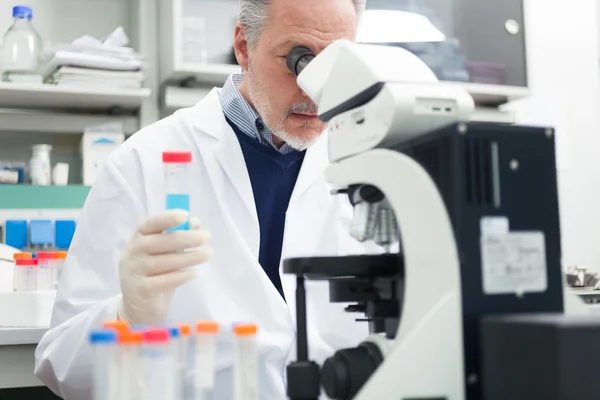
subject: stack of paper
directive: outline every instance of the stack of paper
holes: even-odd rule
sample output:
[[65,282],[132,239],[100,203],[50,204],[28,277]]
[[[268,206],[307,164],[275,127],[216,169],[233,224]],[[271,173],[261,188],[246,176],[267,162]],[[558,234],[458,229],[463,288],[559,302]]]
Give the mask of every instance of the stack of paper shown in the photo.
[[51,49],[46,55],[48,61],[45,65],[44,74],[47,82],[59,85],[96,86],[126,88],[138,88],[143,87],[145,63],[142,56],[126,45],[128,44],[128,39],[122,28],[119,28],[102,41],[88,36],[81,37],[70,44],[58,46]]

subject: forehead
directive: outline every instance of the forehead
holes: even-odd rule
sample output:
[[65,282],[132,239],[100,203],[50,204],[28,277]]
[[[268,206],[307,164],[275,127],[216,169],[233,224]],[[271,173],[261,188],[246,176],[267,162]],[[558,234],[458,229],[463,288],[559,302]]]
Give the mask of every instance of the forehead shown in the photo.
[[349,0],[274,0],[270,8],[268,25],[265,33],[270,34],[270,40],[277,45],[283,45],[291,43],[309,46],[314,52],[319,52],[331,42],[341,38],[354,39],[356,29],[357,17],[353,2]]

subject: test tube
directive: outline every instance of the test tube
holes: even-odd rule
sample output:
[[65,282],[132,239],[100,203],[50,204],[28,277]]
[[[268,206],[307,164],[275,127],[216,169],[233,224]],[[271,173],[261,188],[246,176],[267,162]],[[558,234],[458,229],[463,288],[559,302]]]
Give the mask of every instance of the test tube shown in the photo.
[[180,334],[180,361],[182,364],[183,373],[181,377],[181,383],[183,390],[183,399],[192,399],[193,390],[192,390],[190,374],[192,369],[191,344],[192,346],[191,335],[191,327],[187,324],[182,324],[179,326]]
[[[165,175],[166,210],[180,209],[190,212],[189,187],[190,183],[189,178],[189,171],[192,157],[190,152],[164,152],[162,156],[164,165]],[[170,229],[167,231],[184,230],[189,229],[189,221]]]
[[37,291],[37,271],[38,259],[15,259],[15,265],[13,283],[13,287],[14,291],[20,292]]
[[164,328],[154,328],[143,331],[143,343],[141,351],[141,358],[144,365],[144,383],[146,400],[180,400],[175,398],[175,387],[173,379],[174,362],[169,345],[169,331]]
[[67,254],[67,252],[65,251],[57,251],[59,252],[55,252],[54,269],[54,277],[53,275],[54,283],[54,288],[57,289],[59,284],[63,269]]
[[117,334],[120,374],[119,373],[120,381],[120,395],[122,400],[143,400],[146,398],[144,389],[144,377],[141,366],[140,353],[140,348],[143,341],[143,333],[139,331],[128,331],[120,329]]
[[215,365],[216,343],[217,336],[219,332],[219,326],[216,322],[199,322],[196,324],[195,347],[195,361],[194,382],[195,400],[212,400],[215,377]]
[[169,343],[170,351],[170,356],[174,363],[174,367],[172,371],[173,376],[173,380],[175,388],[175,399],[181,399],[183,394],[182,378],[184,375],[184,366],[182,362],[181,353],[181,342],[180,327],[173,326],[169,327],[170,345]]
[[241,324],[234,326],[235,341],[234,344],[234,352],[235,356],[234,361],[234,400],[259,400],[258,383],[258,353],[256,337],[257,335],[257,326],[252,324]]
[[117,338],[117,333],[109,328],[91,332],[89,338],[90,343],[94,349],[94,367],[93,400],[113,400],[118,398],[119,383],[117,379],[119,375],[118,361],[116,348]]
[[52,252],[38,252],[36,256],[38,261],[37,278],[37,291],[49,291],[54,289],[54,266],[55,254]]

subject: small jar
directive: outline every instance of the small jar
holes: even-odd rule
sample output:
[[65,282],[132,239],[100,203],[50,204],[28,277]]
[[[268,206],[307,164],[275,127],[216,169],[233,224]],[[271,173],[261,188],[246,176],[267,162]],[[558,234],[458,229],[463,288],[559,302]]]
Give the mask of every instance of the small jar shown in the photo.
[[51,184],[51,168],[50,153],[52,149],[52,145],[41,144],[32,146],[32,157],[30,161],[30,176],[32,185],[47,186]]

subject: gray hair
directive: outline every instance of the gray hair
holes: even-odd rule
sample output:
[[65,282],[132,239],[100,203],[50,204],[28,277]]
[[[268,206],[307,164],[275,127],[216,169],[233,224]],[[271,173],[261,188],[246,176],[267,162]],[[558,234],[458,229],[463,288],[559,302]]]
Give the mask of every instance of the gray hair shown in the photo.
[[[239,22],[244,26],[246,39],[249,47],[253,47],[258,42],[268,18],[268,8],[273,0],[240,0]],[[360,16],[364,10],[367,0],[352,0],[355,6],[358,16]]]

